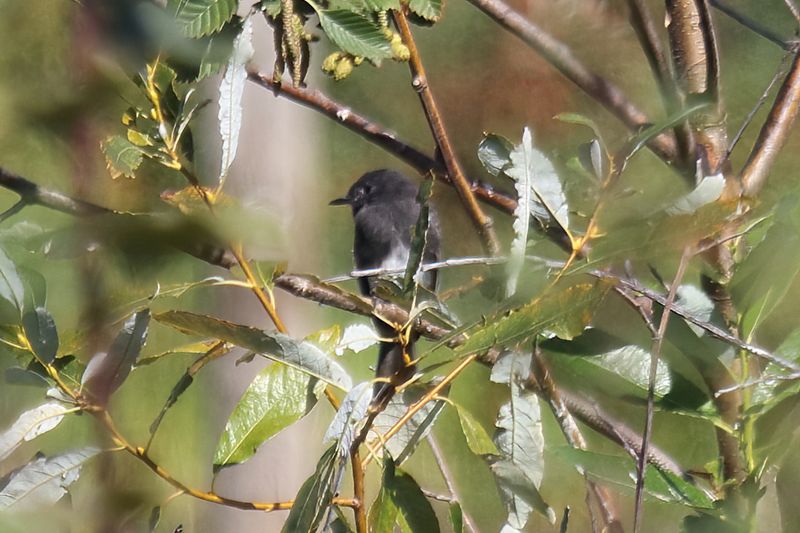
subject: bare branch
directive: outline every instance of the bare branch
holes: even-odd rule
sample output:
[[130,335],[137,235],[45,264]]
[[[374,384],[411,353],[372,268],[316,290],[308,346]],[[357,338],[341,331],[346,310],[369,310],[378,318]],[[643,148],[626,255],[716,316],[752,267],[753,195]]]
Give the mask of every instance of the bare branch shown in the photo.
[[[537,392],[550,406],[568,443],[574,448],[582,450],[587,450],[587,444],[585,439],[563,400],[561,394],[553,380],[546,362],[538,346],[533,346],[532,369],[534,378],[538,386]],[[584,476],[589,494],[593,495],[602,514],[603,531],[621,531],[621,525],[615,503],[606,489]],[[593,507],[587,496],[587,503],[590,514],[594,515]]]
[[0,168],[0,186],[17,193],[25,204],[38,205],[76,216],[82,216],[112,213],[112,210],[56,192],[41,188],[36,184],[3,168]]
[[[593,72],[574,55],[569,47],[526,19],[500,0],[468,0],[505,29],[522,40],[537,52],[560,72],[587,94],[607,109],[632,130],[639,130],[642,126],[651,122],[645,114],[631,103],[621,90],[606,79]],[[671,135],[665,133],[656,137],[648,146],[665,161],[674,161],[678,155],[675,140]]]
[[392,11],[395,23],[400,31],[403,41],[410,51],[409,65],[412,76],[412,86],[418,94],[430,128],[451,180],[466,211],[470,217],[478,232],[485,251],[493,256],[498,254],[500,249],[491,218],[484,214],[478,203],[466,178],[456,156],[432,91],[404,9]]
[[798,113],[800,105],[800,54],[796,53],[793,62],[760,133],[748,160],[741,174],[744,197],[751,198],[757,196],[765,184],[774,163],[787,140]]

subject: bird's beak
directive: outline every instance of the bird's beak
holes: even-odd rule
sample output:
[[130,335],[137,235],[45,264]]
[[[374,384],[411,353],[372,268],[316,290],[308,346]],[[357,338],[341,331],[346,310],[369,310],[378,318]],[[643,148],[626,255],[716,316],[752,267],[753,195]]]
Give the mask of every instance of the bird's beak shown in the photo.
[[333,200],[329,202],[329,205],[333,206],[344,205],[350,205],[351,203],[351,199],[346,197],[341,197],[343,198],[338,198]]

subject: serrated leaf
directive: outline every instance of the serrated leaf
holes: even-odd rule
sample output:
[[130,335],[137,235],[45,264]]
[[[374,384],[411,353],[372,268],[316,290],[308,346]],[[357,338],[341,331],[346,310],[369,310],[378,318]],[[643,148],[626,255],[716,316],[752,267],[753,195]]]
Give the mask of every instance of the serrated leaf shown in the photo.
[[318,462],[314,473],[304,482],[295,498],[294,503],[282,529],[283,533],[303,533],[316,531],[320,523],[325,516],[332,502],[339,476],[336,444],[326,450]]
[[499,452],[496,446],[484,428],[466,408],[457,403],[453,403],[458,415],[462,430],[465,436],[468,446],[473,453],[477,455],[497,455]]
[[108,169],[113,179],[123,176],[131,178],[135,178],[135,173],[143,161],[143,152],[141,148],[133,144],[127,139],[120,136],[113,136],[108,138],[101,143],[101,149],[105,156]]
[[[636,482],[636,466],[633,460],[628,456],[618,456],[602,454],[568,447],[557,447],[551,451],[557,456],[565,460],[587,474],[589,478],[603,483],[612,484],[632,494],[635,490]],[[714,500],[702,490],[679,476],[659,469],[652,465],[648,465],[645,474],[645,496],[666,502],[678,503],[701,509],[714,509]]]
[[502,460],[491,464],[492,469],[509,513],[507,521],[511,527],[522,529],[527,522],[531,510],[537,510],[553,522],[555,517],[553,511],[544,501],[538,491],[543,477],[544,469],[544,440],[539,403],[534,393],[526,391],[522,386],[522,382],[529,371],[531,358],[531,354],[512,354],[510,374],[511,398],[509,402],[501,406],[496,423],[497,429],[494,440]]
[[530,212],[545,227],[558,226],[569,236],[568,206],[561,182],[551,162],[540,152],[534,149],[530,129],[526,127],[523,131],[522,142],[511,151],[510,155],[511,165],[503,171],[515,181],[515,185],[519,183],[529,184],[530,192],[525,194],[525,198],[530,198]]
[[103,403],[120,387],[130,373],[137,359],[146,340],[150,316],[149,310],[145,309],[135,313],[125,321],[121,330],[107,352],[99,353],[92,358],[86,367],[81,380],[82,389],[89,391],[96,401]]
[[486,170],[491,174],[496,176],[511,164],[510,154],[514,147],[513,143],[506,138],[495,134],[485,134],[479,145],[477,154],[480,161]]
[[368,10],[375,12],[390,10],[399,10],[401,6],[400,0],[364,0],[364,3]]
[[42,457],[31,462],[15,473],[0,493],[0,509],[7,511],[24,509],[41,511],[43,507],[54,504],[63,497],[69,487],[78,477],[81,466],[88,460],[98,454],[99,450],[92,448],[88,448],[50,458]]
[[528,304],[515,310],[499,313],[479,327],[467,331],[470,335],[469,339],[455,351],[459,356],[479,352],[495,346],[501,346],[525,342],[540,333],[547,332],[567,340],[579,335],[590,322],[595,309],[609,289],[608,285],[601,283],[579,283],[568,287],[551,290],[536,298]]
[[67,409],[59,403],[50,402],[22,413],[10,428],[0,435],[0,461],[4,460],[18,447],[24,442],[29,441],[55,428],[62,420]]
[[236,11],[238,4],[238,0],[172,0],[170,4],[175,14],[178,27],[184,35],[193,38],[198,38],[220,30],[225,23],[229,21]]
[[22,318],[22,323],[25,336],[33,351],[36,356],[42,363],[47,364],[52,363],[56,356],[59,344],[57,329],[53,318],[47,310],[42,307],[35,307],[35,308],[24,312]]
[[313,393],[312,379],[306,374],[280,363],[273,363],[258,373],[243,394],[230,416],[218,443],[214,458],[214,470],[230,465],[241,463],[252,457],[259,446],[306,415],[316,403],[316,398]]
[[6,254],[4,249],[0,246],[0,297],[8,302],[20,312],[22,311],[25,293],[23,283],[16,266]]
[[[403,425],[395,435],[383,444],[395,460],[397,464],[401,464],[412,455],[419,443],[430,431],[445,404],[444,400],[433,400],[426,404],[407,422]],[[423,396],[427,389],[421,386],[412,386],[407,388],[401,393],[394,395],[385,409],[376,418],[372,427],[381,434],[385,434],[406,412],[408,408]],[[445,390],[439,395],[446,395]]]
[[390,45],[380,28],[365,17],[354,12],[343,10],[324,10],[311,1],[307,2],[316,10],[322,28],[331,41],[344,51],[355,56],[360,56],[379,64],[382,59],[390,58],[392,54]]
[[433,22],[438,21],[441,16],[443,7],[443,0],[410,0],[408,5],[410,10],[415,14],[425,19]]
[[347,457],[362,421],[367,415],[372,396],[371,391],[371,384],[366,381],[353,387],[344,398],[335,416],[329,425],[323,438],[323,443],[332,443],[336,444],[340,459]]
[[219,178],[220,189],[224,183],[237,152],[243,111],[242,106],[242,97],[247,78],[246,65],[255,53],[252,44],[252,19],[248,16],[245,20],[241,31],[234,41],[232,54],[228,62],[225,74],[220,85],[219,114],[220,133],[222,140],[222,154]]
[[502,460],[489,465],[494,476],[502,499],[508,511],[506,525],[516,531],[525,528],[531,510],[535,509],[548,519],[551,524],[555,524],[555,513],[542,498],[536,486],[530,478],[526,476],[522,469],[510,461]]
[[270,333],[254,328],[237,324],[209,316],[180,311],[169,311],[153,316],[157,321],[167,324],[185,333],[219,339],[263,355],[268,358],[281,362],[337,387],[348,391],[353,383],[345,370],[318,348],[309,342],[298,341],[282,333]]
[[[513,220],[514,239],[512,241],[506,271],[507,276],[506,285],[506,297],[509,298],[515,294],[518,280],[521,273],[525,258],[528,241],[528,234],[534,199],[533,171],[530,160],[533,156],[529,129],[525,128],[523,138],[522,162],[514,154],[517,149],[508,154],[512,162],[506,169],[514,179],[515,188],[517,193],[517,205],[514,211]],[[518,165],[516,171],[513,165]]]

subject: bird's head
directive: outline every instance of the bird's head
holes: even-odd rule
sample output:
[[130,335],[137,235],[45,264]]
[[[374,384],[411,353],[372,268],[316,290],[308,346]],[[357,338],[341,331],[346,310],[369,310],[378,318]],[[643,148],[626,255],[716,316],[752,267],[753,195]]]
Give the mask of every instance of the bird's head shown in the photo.
[[330,205],[350,205],[354,214],[366,205],[395,201],[399,199],[411,199],[415,198],[417,191],[416,185],[402,174],[393,170],[381,169],[366,173],[355,182],[344,197],[331,200]]

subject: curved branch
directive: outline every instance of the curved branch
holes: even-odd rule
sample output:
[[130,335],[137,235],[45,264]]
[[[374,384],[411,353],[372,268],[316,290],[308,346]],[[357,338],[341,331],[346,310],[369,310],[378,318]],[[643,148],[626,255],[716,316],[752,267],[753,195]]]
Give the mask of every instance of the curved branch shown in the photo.
[[[592,71],[575,56],[567,45],[559,41],[512,9],[500,0],[468,0],[475,6],[505,29],[523,41],[536,51],[548,62],[583,91],[603,106],[632,130],[636,130],[651,122],[648,117],[631,102],[619,88],[606,79]],[[678,154],[674,137],[665,133],[652,140],[648,145],[657,155],[666,161],[674,162]]]
[[746,164],[741,173],[741,178],[744,197],[751,198],[757,196],[765,184],[774,163],[779,153],[786,143],[800,108],[800,54],[796,53],[789,72],[783,83]]
[[[433,158],[402,141],[396,138],[395,134],[383,128],[369,119],[355,112],[348,107],[331,99],[319,91],[306,88],[297,88],[287,84],[273,81],[271,77],[250,68],[247,75],[250,81],[281,96],[324,115],[394,155],[424,175],[433,171],[447,183],[451,183],[450,177],[440,163]],[[516,207],[516,199],[504,193],[496,190],[490,185],[474,180],[469,183],[469,187],[478,199],[506,213],[512,214]]]

